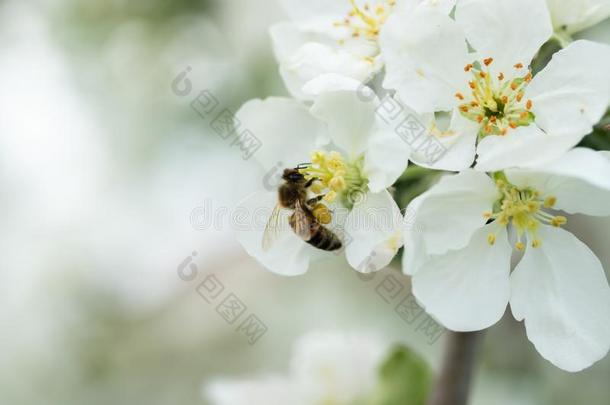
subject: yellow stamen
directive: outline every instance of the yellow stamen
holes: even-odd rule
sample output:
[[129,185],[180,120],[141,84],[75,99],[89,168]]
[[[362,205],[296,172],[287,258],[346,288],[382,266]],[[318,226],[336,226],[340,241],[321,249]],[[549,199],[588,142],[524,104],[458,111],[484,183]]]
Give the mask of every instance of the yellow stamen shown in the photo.
[[556,203],[556,197],[552,196],[550,196],[546,198],[544,202],[544,207],[547,208],[552,208]]
[[494,245],[496,240],[496,235],[492,233],[491,233],[487,235],[487,240],[490,245]]
[[334,202],[337,196],[337,194],[335,191],[331,190],[332,191],[327,192],[323,198],[323,200],[330,203]]

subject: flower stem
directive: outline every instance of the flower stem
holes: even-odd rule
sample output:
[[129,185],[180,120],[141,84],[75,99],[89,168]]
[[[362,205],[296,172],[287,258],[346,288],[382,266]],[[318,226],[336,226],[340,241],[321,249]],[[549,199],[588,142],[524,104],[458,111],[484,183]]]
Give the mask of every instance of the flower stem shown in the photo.
[[428,405],[466,405],[467,403],[476,356],[482,337],[482,332],[454,332],[450,331],[447,340],[447,345],[441,370],[428,402]]

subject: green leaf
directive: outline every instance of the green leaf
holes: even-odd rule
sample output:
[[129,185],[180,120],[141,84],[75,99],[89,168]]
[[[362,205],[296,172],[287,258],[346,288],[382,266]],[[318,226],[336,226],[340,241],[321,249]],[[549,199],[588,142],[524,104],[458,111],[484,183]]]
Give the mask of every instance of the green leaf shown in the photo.
[[371,402],[372,405],[425,405],[427,397],[432,381],[432,374],[430,369],[424,360],[408,348],[403,346],[395,346],[380,368],[379,381],[375,394]]

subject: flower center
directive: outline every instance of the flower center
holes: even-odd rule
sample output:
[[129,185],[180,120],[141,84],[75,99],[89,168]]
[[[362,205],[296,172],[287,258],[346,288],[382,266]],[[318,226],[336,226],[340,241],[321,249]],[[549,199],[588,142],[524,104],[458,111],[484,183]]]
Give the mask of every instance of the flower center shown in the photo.
[[[366,3],[362,6],[357,5],[356,0],[349,0],[352,7],[348,14],[343,20],[334,22],[333,25],[336,27],[343,27],[347,28],[352,38],[363,38],[376,41],[379,35],[382,25],[384,24],[396,2],[395,0],[386,0],[378,2],[373,6]],[[340,40],[339,43],[343,44],[346,40]]]
[[351,209],[354,204],[367,190],[368,181],[363,173],[363,158],[361,157],[353,161],[347,161],[339,152],[333,151],[329,152],[319,151],[314,151],[311,155],[311,165],[299,170],[307,180],[313,179],[317,180],[311,185],[310,190],[317,195],[324,195],[323,200],[332,204],[339,197],[343,205]]
[[[528,126],[534,121],[535,117],[531,111],[532,105],[532,100],[524,100],[525,89],[533,77],[530,70],[525,76],[513,78],[509,81],[501,71],[495,78],[488,67],[493,63],[493,58],[486,58],[483,63],[477,62],[465,66],[464,71],[472,73],[472,80],[468,82],[472,93],[469,101],[462,93],[456,93],[456,98],[464,103],[460,104],[459,108],[462,115],[470,120],[475,121],[481,124],[480,137],[491,135],[506,135],[509,128],[515,129],[520,126]],[[513,66],[517,70],[523,69],[523,64],[518,63]]]
[[[483,213],[486,218],[495,220],[501,225],[506,227],[510,224],[517,230],[517,240],[515,247],[519,250],[524,249],[523,236],[527,235],[532,242],[532,247],[536,248],[541,245],[541,240],[538,238],[537,233],[540,223],[551,225],[557,227],[564,225],[568,220],[563,216],[554,216],[544,211],[543,208],[550,209],[556,204],[556,197],[550,196],[545,198],[541,197],[539,192],[530,188],[519,188],[509,183],[504,174],[500,172],[494,174],[495,183],[501,194],[500,198],[494,205],[493,212]],[[488,234],[488,241],[492,246],[497,238],[495,233]]]

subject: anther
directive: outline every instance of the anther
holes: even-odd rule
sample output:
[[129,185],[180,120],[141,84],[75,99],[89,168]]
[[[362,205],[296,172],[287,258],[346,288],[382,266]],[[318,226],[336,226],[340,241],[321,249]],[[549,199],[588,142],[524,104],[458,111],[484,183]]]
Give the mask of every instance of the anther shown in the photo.
[[555,204],[557,199],[553,196],[549,196],[551,197],[547,197],[544,202],[544,207],[547,208],[552,208]]
[[492,233],[491,233],[487,235],[487,240],[490,245],[494,245],[496,240],[496,235]]

